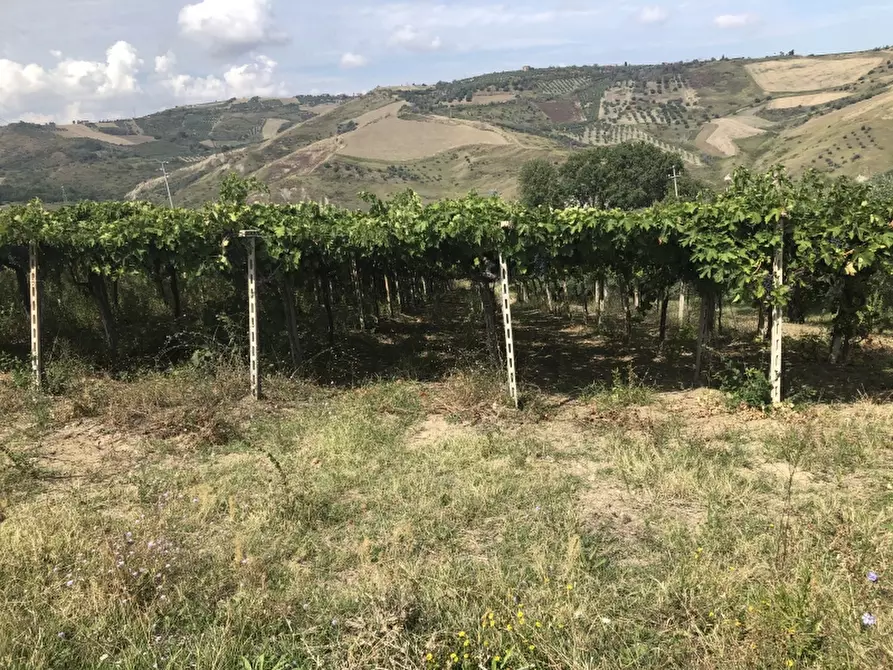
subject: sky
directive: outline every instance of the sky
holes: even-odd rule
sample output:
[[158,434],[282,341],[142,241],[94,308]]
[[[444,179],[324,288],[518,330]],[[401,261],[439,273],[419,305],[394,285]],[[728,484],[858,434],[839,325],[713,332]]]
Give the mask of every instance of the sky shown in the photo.
[[427,83],[531,66],[662,62],[726,56],[762,56],[792,49],[803,54],[862,50],[893,43],[893,2],[886,0],[684,0],[680,2],[609,0],[516,0],[512,1],[412,0],[397,2],[271,0],[0,0],[0,124],[19,121],[67,123],[75,119],[97,120],[136,116],[177,105],[252,96],[286,97],[302,93],[360,93],[381,85]]

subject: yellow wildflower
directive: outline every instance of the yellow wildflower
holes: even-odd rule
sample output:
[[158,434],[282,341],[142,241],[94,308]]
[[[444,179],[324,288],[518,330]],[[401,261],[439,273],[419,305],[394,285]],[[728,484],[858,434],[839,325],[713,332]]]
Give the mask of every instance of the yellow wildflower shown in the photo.
[[535,623],[535,627],[540,628],[542,627],[542,623],[541,622],[537,620]]
[[465,631],[460,631],[458,634],[459,639],[460,638],[464,638],[466,636],[466,632]]

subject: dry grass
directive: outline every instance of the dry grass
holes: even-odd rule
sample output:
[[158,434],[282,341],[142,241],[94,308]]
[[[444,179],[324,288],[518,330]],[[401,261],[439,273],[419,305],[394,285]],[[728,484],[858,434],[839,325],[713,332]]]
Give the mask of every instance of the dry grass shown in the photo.
[[[893,144],[893,128],[889,125],[893,115],[893,91],[888,90],[868,99],[813,118],[782,133],[770,152],[760,159],[758,168],[782,162],[794,173],[809,167],[826,169],[826,158],[831,157],[839,166],[834,172],[851,176],[879,173],[889,169],[889,149]],[[867,142],[867,131],[877,143]]]
[[269,140],[275,138],[278,134],[281,127],[289,121],[282,119],[270,118],[265,121],[262,131],[262,136],[264,140]]
[[727,117],[715,120],[706,126],[698,138],[699,145],[711,149],[725,156],[736,156],[739,152],[739,148],[735,142],[737,140],[755,136],[767,132],[763,129],[746,122],[746,120],[738,117]]
[[62,137],[91,139],[118,146],[132,146],[155,141],[153,137],[145,135],[135,135],[125,136],[108,134],[81,124],[58,125],[57,133]]
[[770,101],[767,105],[767,109],[790,109],[798,107],[805,107],[821,105],[847,96],[849,92],[843,91],[828,92],[780,98],[776,98]]
[[465,100],[456,101],[448,104],[452,106],[481,105],[503,103],[512,101],[518,97],[516,93],[502,92],[477,92],[473,94],[471,103]]
[[[893,548],[889,491],[893,483],[889,408],[867,403],[819,407],[768,416],[736,412],[704,393],[680,392],[652,397],[651,405],[604,403],[599,396],[550,409],[547,415],[503,412],[499,377],[485,370],[469,370],[438,384],[384,382],[337,394],[277,380],[267,386],[275,398],[257,409],[241,400],[241,371],[222,372],[213,382],[199,376],[152,376],[127,383],[85,382],[47,407],[51,421],[20,409],[18,438],[3,437],[4,500],[0,500],[0,666],[14,668],[168,667],[233,668],[262,656],[301,668],[620,668],[887,667],[892,612],[884,596]],[[101,426],[123,440],[114,455],[83,464],[77,479],[56,479],[68,466],[44,453],[86,425]],[[205,447],[164,432],[171,422],[189,423],[185,408],[213,404],[241,430]],[[72,419],[75,403],[89,404],[91,418]],[[859,623],[864,611],[879,619],[871,628]],[[591,413],[610,415],[611,421],[584,421]],[[870,569],[882,576],[876,585],[865,578]]]
[[797,58],[748,64],[746,68],[759,86],[768,93],[784,92],[805,92],[837,87],[854,82],[884,61],[882,57],[860,57],[856,58],[825,59]]
[[509,143],[503,135],[495,131],[464,122],[439,118],[422,121],[398,119],[395,113],[365,125],[345,135],[337,153],[353,157],[378,160],[394,161],[417,160],[463,146],[476,145],[503,145]]

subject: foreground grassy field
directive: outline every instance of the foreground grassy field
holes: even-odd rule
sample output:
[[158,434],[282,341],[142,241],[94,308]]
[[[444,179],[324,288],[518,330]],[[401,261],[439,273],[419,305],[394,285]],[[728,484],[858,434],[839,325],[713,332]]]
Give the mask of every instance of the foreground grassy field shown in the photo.
[[[794,405],[769,413],[734,407],[719,390],[674,390],[664,377],[648,382],[648,369],[566,393],[556,381],[525,388],[527,403],[520,413],[505,407],[499,374],[473,363],[421,382],[408,375],[351,385],[270,378],[265,402],[245,401],[243,369],[202,372],[185,368],[115,380],[70,371],[57,397],[32,401],[15,374],[0,378],[0,667],[7,668],[684,668],[885,668],[893,666],[893,613],[888,582],[893,578],[893,410],[878,395],[833,403]],[[536,348],[522,312],[519,329],[529,371],[538,358],[564,374],[577,356],[547,345]]]

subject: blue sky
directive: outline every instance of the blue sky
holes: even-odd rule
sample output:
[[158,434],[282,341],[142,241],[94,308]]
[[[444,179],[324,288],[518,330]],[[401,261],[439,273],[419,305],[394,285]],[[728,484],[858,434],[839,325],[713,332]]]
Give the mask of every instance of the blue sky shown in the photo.
[[860,50],[893,43],[893,3],[876,0],[845,2],[826,0],[683,0],[679,2],[608,0],[519,0],[514,2],[451,0],[389,2],[269,0],[1,0],[0,5],[0,121],[95,119],[138,114],[180,104],[255,95],[283,96],[312,92],[361,92],[382,84],[428,83],[523,66],[629,62],[644,63],[721,56],[760,56],[794,49],[801,54]]

